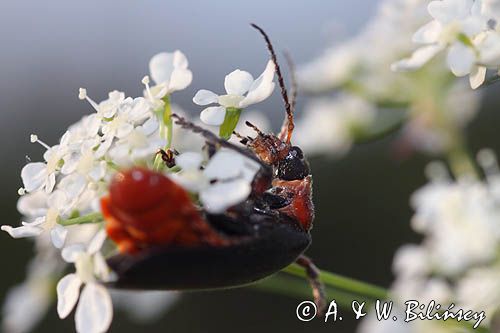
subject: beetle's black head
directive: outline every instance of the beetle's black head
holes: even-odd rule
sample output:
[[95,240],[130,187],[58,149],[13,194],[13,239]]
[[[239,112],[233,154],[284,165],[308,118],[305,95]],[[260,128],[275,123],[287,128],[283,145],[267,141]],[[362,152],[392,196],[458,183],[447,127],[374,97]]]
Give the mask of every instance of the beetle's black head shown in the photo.
[[307,162],[301,149],[296,146],[292,146],[289,151],[285,158],[280,161],[277,166],[276,174],[279,179],[288,181],[304,179],[306,177],[310,174],[310,170],[308,162]]

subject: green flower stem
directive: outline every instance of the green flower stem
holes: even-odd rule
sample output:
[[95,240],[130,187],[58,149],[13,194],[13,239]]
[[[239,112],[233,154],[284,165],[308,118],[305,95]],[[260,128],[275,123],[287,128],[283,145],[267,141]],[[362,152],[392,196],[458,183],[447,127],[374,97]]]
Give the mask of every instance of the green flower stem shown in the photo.
[[[321,281],[325,284],[325,289],[327,296],[327,301],[335,300],[340,307],[350,310],[353,301],[364,302],[366,303],[364,310],[368,312],[374,309],[373,304],[378,300],[388,300],[389,295],[387,290],[380,287],[325,271],[321,271],[320,274]],[[271,277],[252,285],[253,289],[281,294],[286,296],[295,297],[301,300],[310,299],[312,296],[310,288],[306,282],[302,278],[306,277],[304,269],[296,264],[293,264],[281,271],[288,274],[278,273]],[[473,324],[466,322],[445,321],[443,325],[455,327],[462,332],[490,333],[490,329],[483,327],[479,327],[473,330]]]
[[58,219],[57,223],[64,226],[93,223],[99,223],[103,221],[104,219],[101,213],[99,212],[95,212],[97,213],[93,213],[86,215],[68,219]]
[[500,81],[500,76],[499,74],[495,74],[497,75],[494,75],[485,80],[485,81],[482,86],[488,86],[496,83]]
[[230,138],[238,123],[242,110],[242,109],[231,107],[227,107],[225,117],[223,123],[220,127],[219,132],[219,136],[224,139],[227,140]]
[[166,136],[167,143],[165,147],[166,149],[171,148],[172,143],[173,129],[173,121],[171,115],[172,113],[170,99],[168,95],[163,98],[164,105],[163,118],[162,116],[163,123],[167,132],[165,138]]
[[[353,294],[360,296],[368,297],[373,300],[381,299],[386,299],[389,293],[383,288],[367,283],[359,281],[336,274],[324,271],[320,271],[320,280],[327,286]],[[301,278],[306,278],[306,272],[302,267],[296,264],[292,264],[284,269],[283,272]]]
[[455,177],[460,177],[462,176],[471,177],[479,179],[481,178],[475,161],[467,150],[462,142],[459,142],[447,152],[447,157],[449,165]]
[[[311,290],[307,283],[303,280],[281,274],[277,274],[258,283],[252,286],[256,289],[263,291],[276,293],[301,299],[311,299]],[[341,307],[350,308],[353,300],[357,300],[361,302],[362,300],[359,296],[343,291],[327,286],[326,289],[327,296],[329,301],[334,299]]]
[[[172,144],[173,130],[173,122],[171,116],[172,112],[171,107],[170,98],[168,95],[162,98],[164,104],[163,108],[155,111],[158,117],[160,124],[160,136],[166,139],[166,144],[164,148],[166,150],[170,148]],[[154,170],[161,170],[164,165],[161,156],[157,154],[155,158],[153,166]]]

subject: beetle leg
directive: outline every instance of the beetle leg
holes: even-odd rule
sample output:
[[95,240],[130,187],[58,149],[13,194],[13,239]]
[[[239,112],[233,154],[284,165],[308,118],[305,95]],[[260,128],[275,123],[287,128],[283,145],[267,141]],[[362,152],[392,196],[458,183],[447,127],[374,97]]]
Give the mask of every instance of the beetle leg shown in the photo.
[[327,304],[326,295],[325,289],[323,283],[320,281],[319,270],[309,257],[301,254],[296,261],[296,263],[304,268],[306,272],[308,279],[312,289],[315,303],[317,307],[318,315],[323,316]]
[[166,165],[168,168],[172,168],[177,165],[176,164],[175,159],[175,155],[179,155],[179,153],[174,149],[169,149],[165,150],[163,149],[159,149],[157,152],[161,157],[163,161]]

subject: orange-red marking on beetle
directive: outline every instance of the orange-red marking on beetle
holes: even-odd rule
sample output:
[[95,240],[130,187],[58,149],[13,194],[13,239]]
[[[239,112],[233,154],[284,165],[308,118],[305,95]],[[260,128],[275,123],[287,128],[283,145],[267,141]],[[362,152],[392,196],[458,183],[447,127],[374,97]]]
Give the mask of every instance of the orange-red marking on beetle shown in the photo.
[[120,252],[134,253],[146,248],[170,245],[177,246],[224,245],[227,241],[210,227],[192,202],[186,191],[163,174],[142,168],[135,168],[116,174],[109,188],[109,195],[101,200],[101,208],[106,221],[106,230],[109,237],[117,243]]

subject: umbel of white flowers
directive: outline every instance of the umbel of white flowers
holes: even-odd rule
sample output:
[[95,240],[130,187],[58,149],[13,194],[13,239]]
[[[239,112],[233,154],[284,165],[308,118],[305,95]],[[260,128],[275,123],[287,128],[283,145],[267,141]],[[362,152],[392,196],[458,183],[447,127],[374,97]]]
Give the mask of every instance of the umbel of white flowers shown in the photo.
[[441,1],[431,1],[427,8],[432,20],[417,30],[413,36],[413,42],[420,45],[410,57],[397,62],[392,65],[393,70],[400,71],[414,70],[421,67],[439,53],[445,51],[448,66],[453,74],[460,77],[469,75],[470,84],[473,89],[482,85],[485,80],[487,68],[498,70],[500,66],[500,33],[497,28],[500,15],[498,3],[494,1],[468,0],[443,0]]
[[[18,209],[24,216],[21,226],[4,225],[0,228],[15,238],[34,237],[38,243],[46,244],[38,248],[37,258],[52,258],[57,269],[47,279],[58,279],[65,265],[74,265],[74,272],[62,277],[57,285],[58,313],[61,318],[66,318],[76,306],[75,316],[76,330],[81,333],[95,333],[107,331],[112,321],[113,309],[109,292],[101,283],[112,280],[114,276],[107,266],[104,258],[108,253],[109,246],[102,246],[108,239],[102,224],[75,224],[67,228],[66,223],[75,217],[90,222],[103,222],[99,202],[107,193],[109,183],[116,171],[139,165],[153,170],[158,149],[166,146],[168,140],[160,133],[165,120],[158,108],[174,108],[176,113],[183,113],[170,104],[172,93],[186,88],[193,80],[187,59],[181,51],[156,54],[150,61],[150,75],[156,85],[149,87],[149,75],[142,80],[146,86],[145,97],[130,98],[117,91],[110,92],[108,99],[98,103],[89,97],[86,89],[80,89],[78,98],[88,101],[94,111],[67,129],[57,145],[50,146],[32,134],[30,138],[31,142],[40,144],[45,150],[42,162],[29,162],[21,171],[23,186],[19,191]],[[177,168],[173,170],[162,169],[165,174],[199,199],[199,204],[208,211],[221,214],[228,208],[246,199],[251,191],[251,183],[259,167],[255,162],[235,152],[223,149],[218,151],[210,158],[201,153],[204,142],[193,132],[177,129],[170,144],[182,153],[177,158]],[[205,92],[203,102],[217,102],[227,106],[242,108],[266,99],[274,89],[274,64],[269,62],[263,74],[255,81],[249,73],[237,70],[226,77],[227,95],[209,99],[209,93]],[[9,315],[19,308],[10,300]],[[61,250],[59,258],[50,253]],[[11,329],[16,326],[9,321],[8,325]],[[24,327],[32,327],[34,323],[27,323]],[[41,315],[32,318],[39,320]]]

